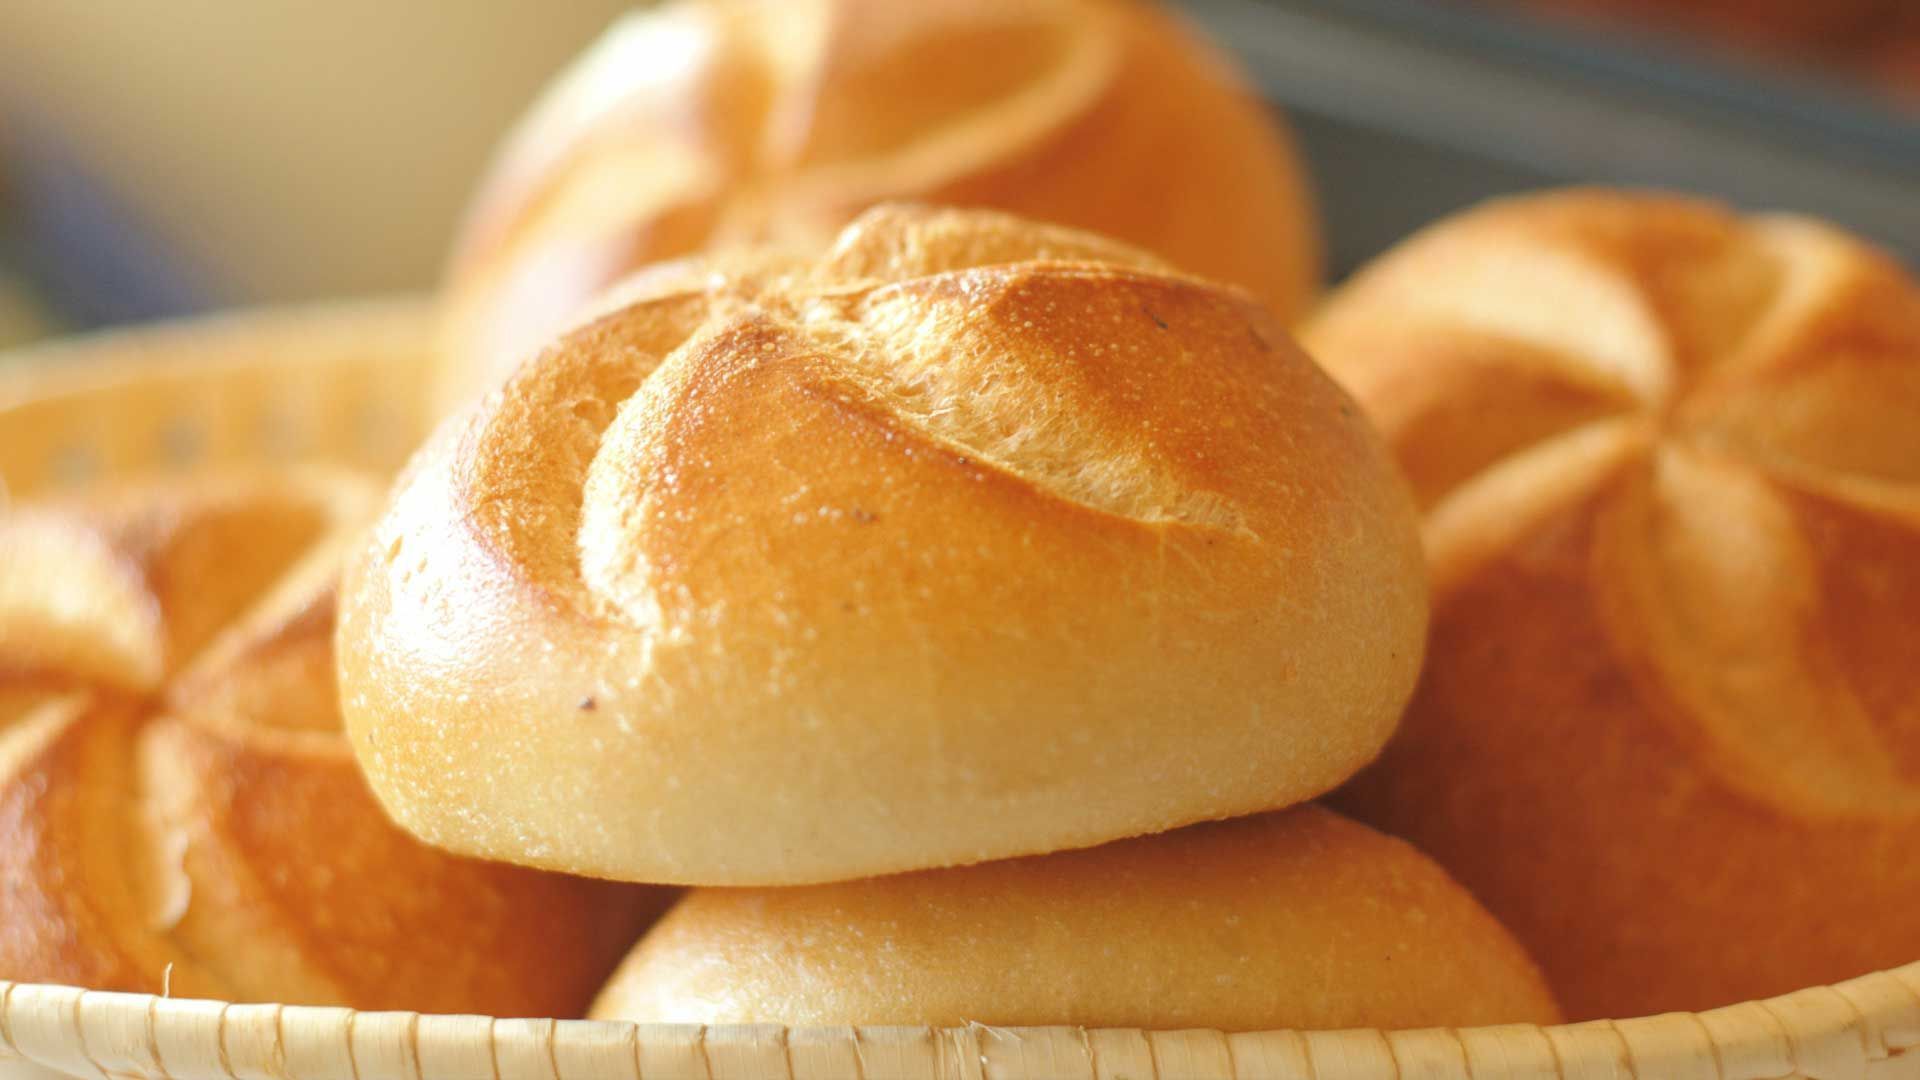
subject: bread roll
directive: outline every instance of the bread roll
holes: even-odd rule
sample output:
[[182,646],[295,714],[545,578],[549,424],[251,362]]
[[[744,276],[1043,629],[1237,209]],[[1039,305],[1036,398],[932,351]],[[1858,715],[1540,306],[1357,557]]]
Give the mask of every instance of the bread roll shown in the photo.
[[768,241],[805,246],[823,242],[862,209],[888,198],[998,208],[1116,236],[1147,248],[1189,270],[1246,287],[1285,316],[1297,313],[1316,286],[1318,252],[1304,180],[1285,131],[1224,59],[1166,11],[1141,0],[684,0],[628,18],[558,81],[508,140],[470,208],[451,266],[443,391],[449,403],[492,384],[542,345],[579,303],[636,266],[709,248]]
[[1314,806],[1079,851],[809,888],[765,890],[692,890],[641,943],[601,993],[591,1012],[596,1018],[712,1024],[1045,1025],[1243,1030],[1434,1026],[1556,1021],[1557,1011],[1537,969],[1499,924],[1437,866],[1407,845]]
[[1388,736],[1418,668],[1425,590],[1412,505],[1371,430],[1264,308],[1243,295],[1165,272],[1114,244],[989,213],[883,208],[862,217],[819,262],[769,252],[653,270],[624,290],[612,312],[563,338],[428,441],[349,571],[340,639],[348,730],[375,790],[398,822],[430,842],[472,855],[619,879],[700,884],[800,884],[1044,852],[1288,805],[1332,787],[1369,759]]
[[1495,203],[1434,227],[1359,274],[1310,329],[1310,346],[1370,409],[1409,472],[1423,504],[1436,599],[1427,669],[1399,737],[1340,801],[1361,818],[1411,840],[1445,864],[1528,944],[1576,1018],[1711,1007],[1853,976],[1920,957],[1920,473],[1920,288],[1894,263],[1831,227],[1786,216],[1739,217],[1711,204],[1654,195],[1575,191]]
[[575,1015],[663,898],[659,893],[459,860],[419,845],[389,824],[367,792],[338,728],[331,641],[338,542],[374,508],[373,489],[341,474],[304,473],[203,475],[12,509],[0,516],[0,978],[192,997],[520,1015]]
[[1876,90],[1889,96],[1894,107],[1905,110],[1909,116],[1920,113],[1920,9],[1910,7],[1874,36],[1859,63],[1865,76]]

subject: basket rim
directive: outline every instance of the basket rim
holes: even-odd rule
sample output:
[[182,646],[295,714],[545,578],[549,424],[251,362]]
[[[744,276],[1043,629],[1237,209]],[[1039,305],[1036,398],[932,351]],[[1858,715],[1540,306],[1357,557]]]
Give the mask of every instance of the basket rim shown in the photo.
[[152,374],[155,361],[220,366],[257,364],[259,359],[246,355],[246,346],[257,344],[283,351],[323,354],[352,346],[356,341],[383,340],[403,335],[416,337],[431,326],[437,309],[431,293],[390,294],[220,309],[168,319],[97,328],[53,336],[0,350],[0,409],[35,398],[82,391],[132,375]]
[[422,387],[436,352],[439,312],[431,294],[393,295],[223,310],[167,321],[106,328],[0,350],[0,500],[0,506],[34,494],[73,489],[110,479],[153,475],[201,465],[229,466],[249,461],[331,461],[384,475],[398,468],[432,426]]
[[[1540,1026],[1526,1024],[1391,1031],[1368,1029],[1226,1033],[1210,1029],[1156,1030],[1055,1027],[714,1025],[492,1017],[187,999],[0,980],[0,1054],[77,1075],[119,1080],[131,1074],[164,1076],[277,1077],[392,1075],[397,1062],[402,1076],[468,1075],[476,1062],[481,1077],[659,1075],[658,1061],[684,1054],[699,1067],[667,1075],[744,1076],[807,1076],[800,1064],[851,1053],[865,1075],[941,1078],[1134,1075],[1116,1066],[1112,1054],[1143,1047],[1151,1075],[1302,1076],[1325,1080],[1428,1075],[1572,1077],[1596,1075],[1747,1080],[1787,1077],[1920,1077],[1920,961],[1840,982],[1699,1012]],[[1211,1050],[1228,1071],[1187,1068],[1163,1074],[1169,1052],[1185,1054],[1188,1067],[1202,1064]],[[181,1047],[211,1049],[209,1060],[183,1060]],[[902,1068],[866,1071],[877,1053]],[[511,1066],[545,1061],[537,1071]]]

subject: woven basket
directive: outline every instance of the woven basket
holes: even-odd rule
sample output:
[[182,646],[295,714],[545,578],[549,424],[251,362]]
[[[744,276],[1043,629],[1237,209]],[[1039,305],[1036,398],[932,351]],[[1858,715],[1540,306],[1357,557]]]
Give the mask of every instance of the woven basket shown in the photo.
[[422,300],[389,300],[343,306],[222,316],[151,328],[110,332],[0,353],[0,489],[15,496],[77,486],[126,474],[218,463],[273,461],[328,461],[381,472],[397,468],[425,431],[424,384],[431,332],[430,307]]
[[[1527,1025],[1455,1030],[1243,1033],[1035,1028],[852,1028],[710,1027],[357,1012],[344,1009],[195,1001],[0,982],[0,1080],[61,1074],[84,1077],[171,1077],[189,1080],[747,1080],[751,1078],[857,1078],[863,1080],[1047,1080],[1054,1078],[1285,1078],[1289,1080],[1752,1080],[1920,1080],[1920,963],[1834,985],[1706,1012],[1543,1028]],[[430,317],[419,301],[230,317],[0,354],[0,480],[16,495],[153,469],[223,461],[328,460],[379,471],[395,468],[426,428],[424,380]]]

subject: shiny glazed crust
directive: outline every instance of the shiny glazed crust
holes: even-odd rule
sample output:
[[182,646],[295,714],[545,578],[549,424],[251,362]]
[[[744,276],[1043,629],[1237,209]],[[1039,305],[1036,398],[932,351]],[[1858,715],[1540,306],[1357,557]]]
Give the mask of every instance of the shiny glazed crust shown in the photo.
[[333,586],[341,544],[375,509],[375,488],[343,473],[292,470],[204,473],[11,507],[0,518],[0,977],[230,1000],[576,1016],[609,966],[665,898],[645,891],[471,862],[430,850],[390,825],[368,793],[339,729],[332,658]]
[[1408,846],[1314,805],[1078,851],[808,888],[693,890],[642,942],[603,991],[592,1010],[596,1018],[688,1023],[1029,1025],[1218,1030],[1401,1028],[1556,1021],[1559,1015],[1538,971],[1504,929],[1439,868]]
[[1156,5],[1128,0],[755,0],[733,3],[687,0],[626,19],[554,85],[507,142],[473,203],[451,266],[442,398],[452,403],[493,384],[540,346],[582,301],[637,266],[705,249],[769,241],[800,246],[822,243],[861,210],[886,199],[996,208],[1120,237],[1191,271],[1248,288],[1286,317],[1299,312],[1317,285],[1317,243],[1303,177],[1285,133],[1224,59]]
[[1426,604],[1412,505],[1371,430],[1265,309],[1243,295],[1155,269],[1154,261],[1099,239],[988,213],[882,208],[863,217],[817,262],[764,252],[653,269],[475,407],[445,424],[414,461],[349,573],[340,639],[347,727],[375,789],[396,820],[431,842],[470,854],[629,880],[714,884],[814,882],[1049,851],[1288,805],[1332,787],[1371,757],[1388,735],[1417,671]]
[[1576,1018],[1710,1007],[1841,979],[1920,956],[1920,671],[1920,293],[1901,267],[1830,227],[1786,216],[1737,217],[1711,204],[1651,195],[1575,190],[1493,204],[1431,228],[1357,276],[1308,330],[1309,346],[1369,409],[1406,467],[1423,506],[1436,594],[1428,667],[1402,730],[1383,759],[1342,797],[1344,807],[1435,854],[1530,946]]

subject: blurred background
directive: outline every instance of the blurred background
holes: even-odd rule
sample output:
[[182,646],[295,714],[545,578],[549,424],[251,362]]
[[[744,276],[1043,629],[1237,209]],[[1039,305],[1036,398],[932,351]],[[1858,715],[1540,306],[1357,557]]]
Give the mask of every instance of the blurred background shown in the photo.
[[[545,81],[633,2],[626,0],[97,0],[0,0],[0,346],[52,333],[235,305],[431,288],[462,205],[494,142]],[[1191,0],[1182,7],[1248,63],[1264,96],[1289,113],[1316,176],[1336,276],[1426,221],[1492,194],[1576,180],[1663,185],[1828,216],[1920,261],[1920,0]]]

